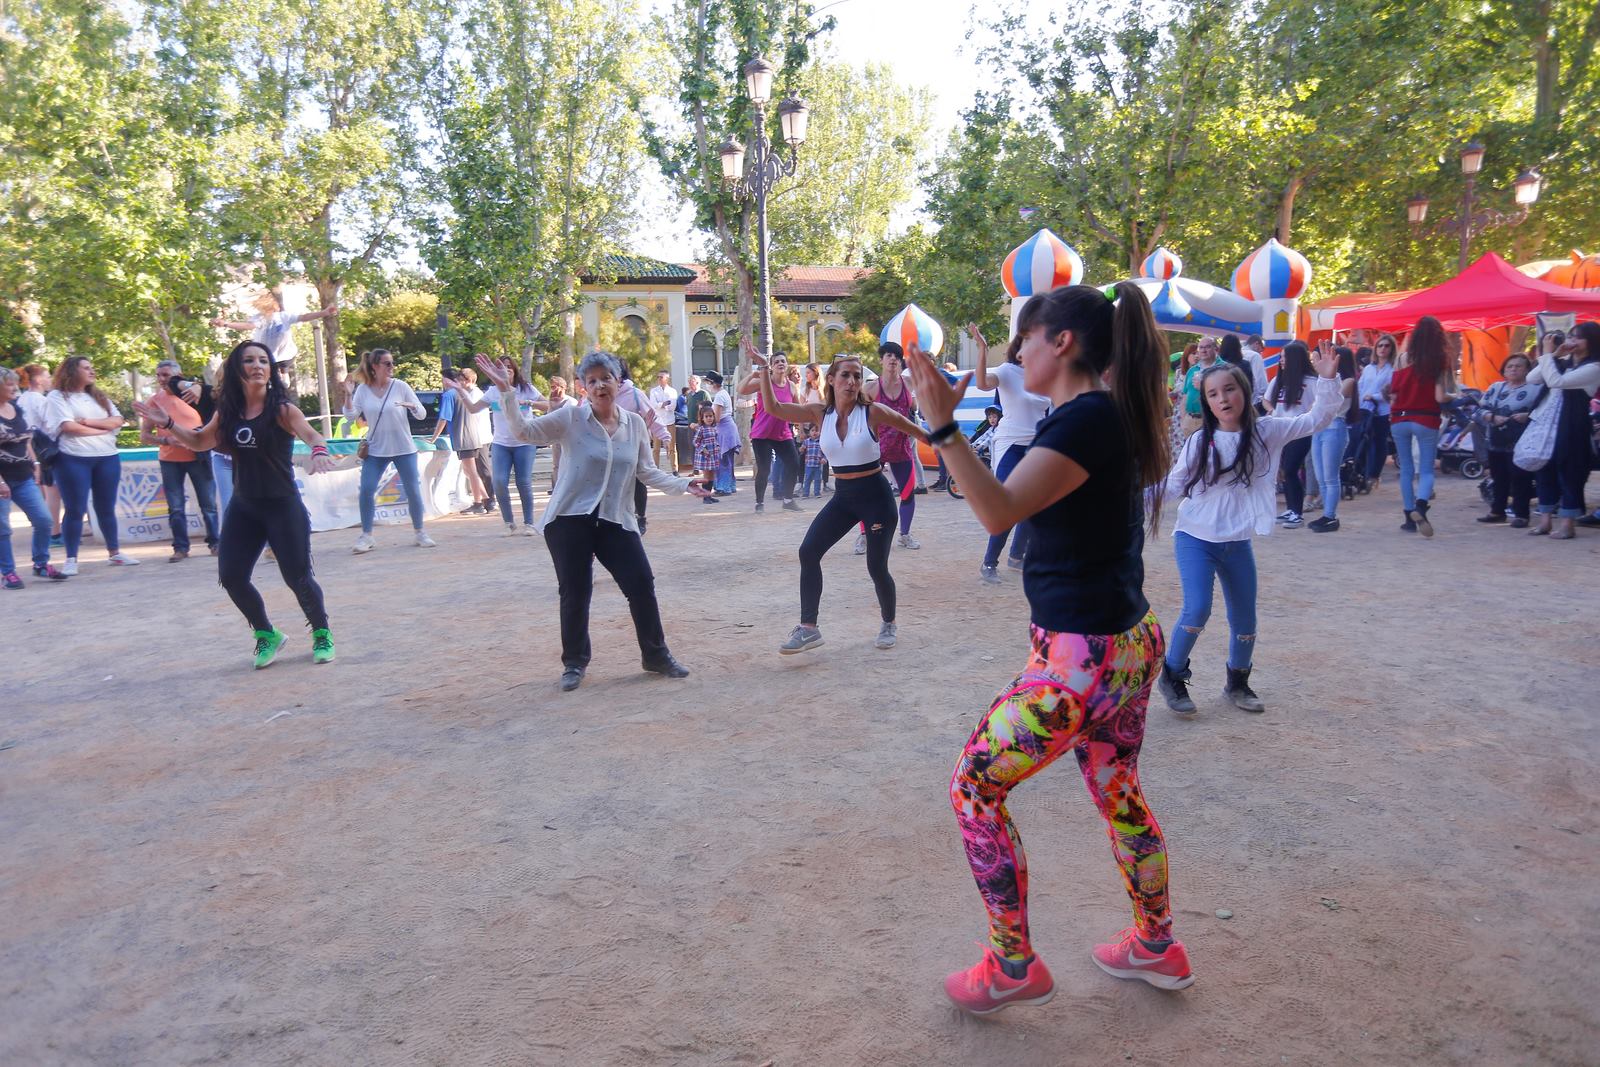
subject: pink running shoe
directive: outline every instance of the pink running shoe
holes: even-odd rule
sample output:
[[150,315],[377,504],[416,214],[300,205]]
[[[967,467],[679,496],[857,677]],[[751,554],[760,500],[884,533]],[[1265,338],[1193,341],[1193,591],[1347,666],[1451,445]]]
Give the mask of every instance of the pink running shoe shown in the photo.
[[945,992],[957,1006],[974,1015],[987,1015],[1013,1005],[1036,1005],[1045,1003],[1052,999],[1055,989],[1052,977],[1042,961],[1036,956],[1028,966],[1026,977],[1020,980],[1008,977],[1002,968],[1000,961],[991,948],[985,946],[981,960],[972,968],[949,975],[945,981]]
[[1121,932],[1121,938],[1116,944],[1099,944],[1092,953],[1095,962],[1105,972],[1117,978],[1140,980],[1162,989],[1175,990],[1187,987],[1195,980],[1185,948],[1181,942],[1174,941],[1161,953],[1150,952],[1138,938],[1133,927]]

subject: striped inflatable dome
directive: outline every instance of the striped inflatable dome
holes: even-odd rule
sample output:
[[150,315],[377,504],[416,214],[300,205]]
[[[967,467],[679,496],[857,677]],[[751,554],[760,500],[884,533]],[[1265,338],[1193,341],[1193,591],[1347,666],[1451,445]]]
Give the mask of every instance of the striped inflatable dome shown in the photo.
[[1046,227],[1039,231],[1008,254],[1003,262],[1001,276],[1003,286],[1012,299],[1022,299],[1064,285],[1075,285],[1082,281],[1084,270],[1081,258],[1076,251]]
[[938,355],[942,350],[944,335],[941,327],[932,317],[913,303],[909,304],[892,318],[883,328],[880,335],[880,343],[894,342],[901,345],[903,351],[909,351],[913,342],[919,346],[924,353],[930,356]]
[[1312,276],[1311,266],[1306,258],[1272,238],[1244,259],[1233,274],[1232,287],[1236,293],[1248,299],[1259,301],[1267,300],[1298,299],[1305,290]]
[[1166,281],[1182,275],[1183,263],[1180,257],[1164,246],[1159,246],[1142,262],[1143,277]]

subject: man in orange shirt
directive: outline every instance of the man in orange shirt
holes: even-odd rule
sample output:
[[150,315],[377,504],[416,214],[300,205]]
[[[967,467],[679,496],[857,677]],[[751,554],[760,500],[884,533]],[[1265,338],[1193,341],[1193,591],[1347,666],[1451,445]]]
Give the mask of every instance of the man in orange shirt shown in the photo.
[[[143,419],[141,426],[141,441],[159,446],[159,459],[174,548],[168,562],[177,562],[189,557],[190,543],[184,482],[185,476],[192,482],[204,525],[206,543],[213,557],[218,553],[219,524],[215,501],[215,486],[209,452],[198,454],[177,444],[175,438]],[[175,361],[164,360],[156,367],[157,389],[150,403],[169,416],[178,427],[193,431],[203,425],[202,415],[176,392],[174,384],[181,379],[181,369]]]

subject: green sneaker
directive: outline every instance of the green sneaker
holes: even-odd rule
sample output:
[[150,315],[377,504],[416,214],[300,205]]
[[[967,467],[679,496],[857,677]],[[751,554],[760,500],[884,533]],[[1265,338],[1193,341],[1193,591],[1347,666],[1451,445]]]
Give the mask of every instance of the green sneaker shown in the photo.
[[312,647],[314,663],[319,664],[331,662],[335,657],[335,650],[330,630],[326,628],[320,628],[312,631]]
[[272,631],[253,630],[256,640],[254,658],[254,669],[261,669],[270,665],[276,657],[286,639],[286,635],[275,627]]

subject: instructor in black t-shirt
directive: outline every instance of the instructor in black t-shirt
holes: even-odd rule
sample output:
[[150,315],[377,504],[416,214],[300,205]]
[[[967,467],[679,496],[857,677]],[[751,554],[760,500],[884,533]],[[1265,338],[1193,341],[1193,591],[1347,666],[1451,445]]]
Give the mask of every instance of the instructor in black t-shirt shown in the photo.
[[[1150,690],[1161,668],[1164,639],[1142,590],[1145,486],[1161,486],[1171,461],[1167,429],[1166,344],[1142,292],[1130,282],[1112,288],[1064,287],[1028,299],[1017,322],[1024,389],[1049,398],[1052,412],[1039,423],[1033,445],[1003,484],[977,459],[953,419],[971,374],[952,386],[921,351],[909,352],[914,385],[937,447],[976,515],[992,534],[1027,520],[1034,535],[1023,571],[1031,617],[1029,662],[980,720],[955,769],[950,793],[990,925],[989,945],[977,965],[947,977],[945,992],[959,1007],[983,1015],[1011,1005],[1042,1003],[1054,995],[1053,978],[1032,950],[1028,926],[1026,864],[1004,801],[1012,787],[1069,751],[1075,755],[1107,830],[1133,906],[1133,925],[1092,952],[1105,972],[1174,990],[1195,980],[1183,945],[1172,938],[1164,838],[1142,795],[1136,768]],[[1159,488],[1148,523],[1154,531],[1159,517]]]

